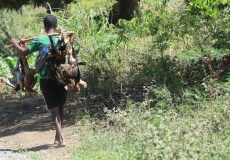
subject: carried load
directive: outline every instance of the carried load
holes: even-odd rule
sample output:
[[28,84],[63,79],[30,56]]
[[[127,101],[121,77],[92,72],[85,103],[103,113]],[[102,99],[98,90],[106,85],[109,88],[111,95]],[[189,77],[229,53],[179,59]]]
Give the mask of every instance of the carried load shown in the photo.
[[39,54],[36,60],[35,64],[35,68],[36,72],[39,72],[40,68],[45,64],[49,66],[49,67],[54,73],[55,77],[58,82],[59,83],[65,85],[72,84],[76,84],[76,82],[79,82],[80,78],[80,73],[78,65],[84,65],[87,63],[83,62],[79,62],[77,58],[77,54],[78,54],[80,48],[77,50],[74,49],[73,44],[73,38],[74,32],[64,32],[62,33],[66,35],[62,41],[59,40],[55,46],[53,42],[51,35],[52,36],[57,35],[55,34],[49,35],[50,42],[49,49],[48,53],[45,55],[45,59],[42,55]]
[[[79,62],[77,57],[78,51],[79,53],[80,48],[77,50],[75,50],[73,44],[73,37],[75,33],[76,32],[64,32],[60,33],[55,33],[44,35],[49,37],[50,41],[47,51],[44,55],[38,54],[38,55],[35,62],[35,72],[40,74],[40,70],[42,66],[47,65],[55,77],[55,78],[59,84],[66,85],[72,84],[75,86],[80,80],[80,71],[78,65],[84,65],[87,63],[83,62]],[[63,38],[64,39],[58,41],[55,45],[52,39],[52,37],[60,35],[61,33]],[[27,39],[22,39],[19,43],[21,42],[24,43],[31,40],[36,39],[34,38],[31,38]],[[9,47],[12,45],[9,45],[5,47]]]

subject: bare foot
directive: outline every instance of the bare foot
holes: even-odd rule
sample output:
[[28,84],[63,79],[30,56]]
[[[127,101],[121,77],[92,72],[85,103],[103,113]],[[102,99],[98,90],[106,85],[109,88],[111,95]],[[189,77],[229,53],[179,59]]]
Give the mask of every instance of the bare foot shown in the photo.
[[59,144],[60,142],[60,140],[58,140],[58,137],[56,133],[55,137],[54,144]]
[[54,144],[58,144],[59,143],[57,139],[56,141],[55,139]]
[[55,147],[57,148],[66,147],[66,143],[62,142],[60,143]]

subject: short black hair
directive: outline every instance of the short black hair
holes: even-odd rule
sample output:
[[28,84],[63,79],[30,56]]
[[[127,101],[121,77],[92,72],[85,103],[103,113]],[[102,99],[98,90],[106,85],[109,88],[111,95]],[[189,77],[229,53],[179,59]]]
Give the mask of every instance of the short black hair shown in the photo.
[[43,21],[45,26],[49,28],[56,28],[57,26],[57,18],[53,15],[50,14],[48,15],[46,17],[45,16]]

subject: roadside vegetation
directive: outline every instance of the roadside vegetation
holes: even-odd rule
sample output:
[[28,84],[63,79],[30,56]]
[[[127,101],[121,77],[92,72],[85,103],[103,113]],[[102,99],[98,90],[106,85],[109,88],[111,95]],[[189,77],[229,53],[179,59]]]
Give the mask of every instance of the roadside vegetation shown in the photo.
[[[230,104],[230,76],[229,72],[230,56],[230,4],[228,0],[194,0],[189,3],[179,0],[174,1],[166,0],[161,1],[153,0],[140,0],[140,9],[131,21],[120,20],[116,26],[108,23],[108,15],[110,7],[114,2],[99,0],[92,0],[69,4],[67,9],[54,14],[58,17],[60,27],[76,32],[75,45],[80,47],[79,60],[88,62],[86,66],[81,66],[83,78],[89,85],[85,92],[87,100],[71,114],[75,119],[75,128],[72,134],[78,134],[78,140],[82,142],[70,159],[98,159],[102,160],[113,159],[138,159],[230,159]],[[30,6],[24,6],[20,11],[6,10],[0,10],[0,28],[2,32],[0,36],[1,53],[0,58],[0,75],[12,78],[10,70],[15,64],[16,57],[12,50],[3,47],[12,37],[25,38],[33,37],[42,33],[42,19],[45,14],[44,8],[34,8]],[[28,58],[32,68],[36,54]],[[11,96],[6,93],[0,95],[6,97]]]

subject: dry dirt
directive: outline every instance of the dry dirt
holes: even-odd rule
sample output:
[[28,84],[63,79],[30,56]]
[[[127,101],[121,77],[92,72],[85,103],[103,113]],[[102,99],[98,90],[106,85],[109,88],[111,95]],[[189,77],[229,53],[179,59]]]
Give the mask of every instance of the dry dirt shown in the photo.
[[53,144],[54,140],[55,130],[53,124],[51,120],[50,114],[45,105],[43,99],[28,98],[26,99],[9,99],[5,100],[1,99],[0,104],[0,143],[3,144],[5,149],[0,149],[0,155],[4,151],[12,151],[12,153],[19,153],[25,157],[25,156],[29,159],[55,160],[65,160],[69,158],[76,150],[80,142],[76,141],[76,136],[73,131],[74,125],[73,121],[68,113],[72,106],[66,106],[65,115],[66,115],[64,123],[64,133],[67,144],[67,147],[60,148],[56,148],[56,145]]

